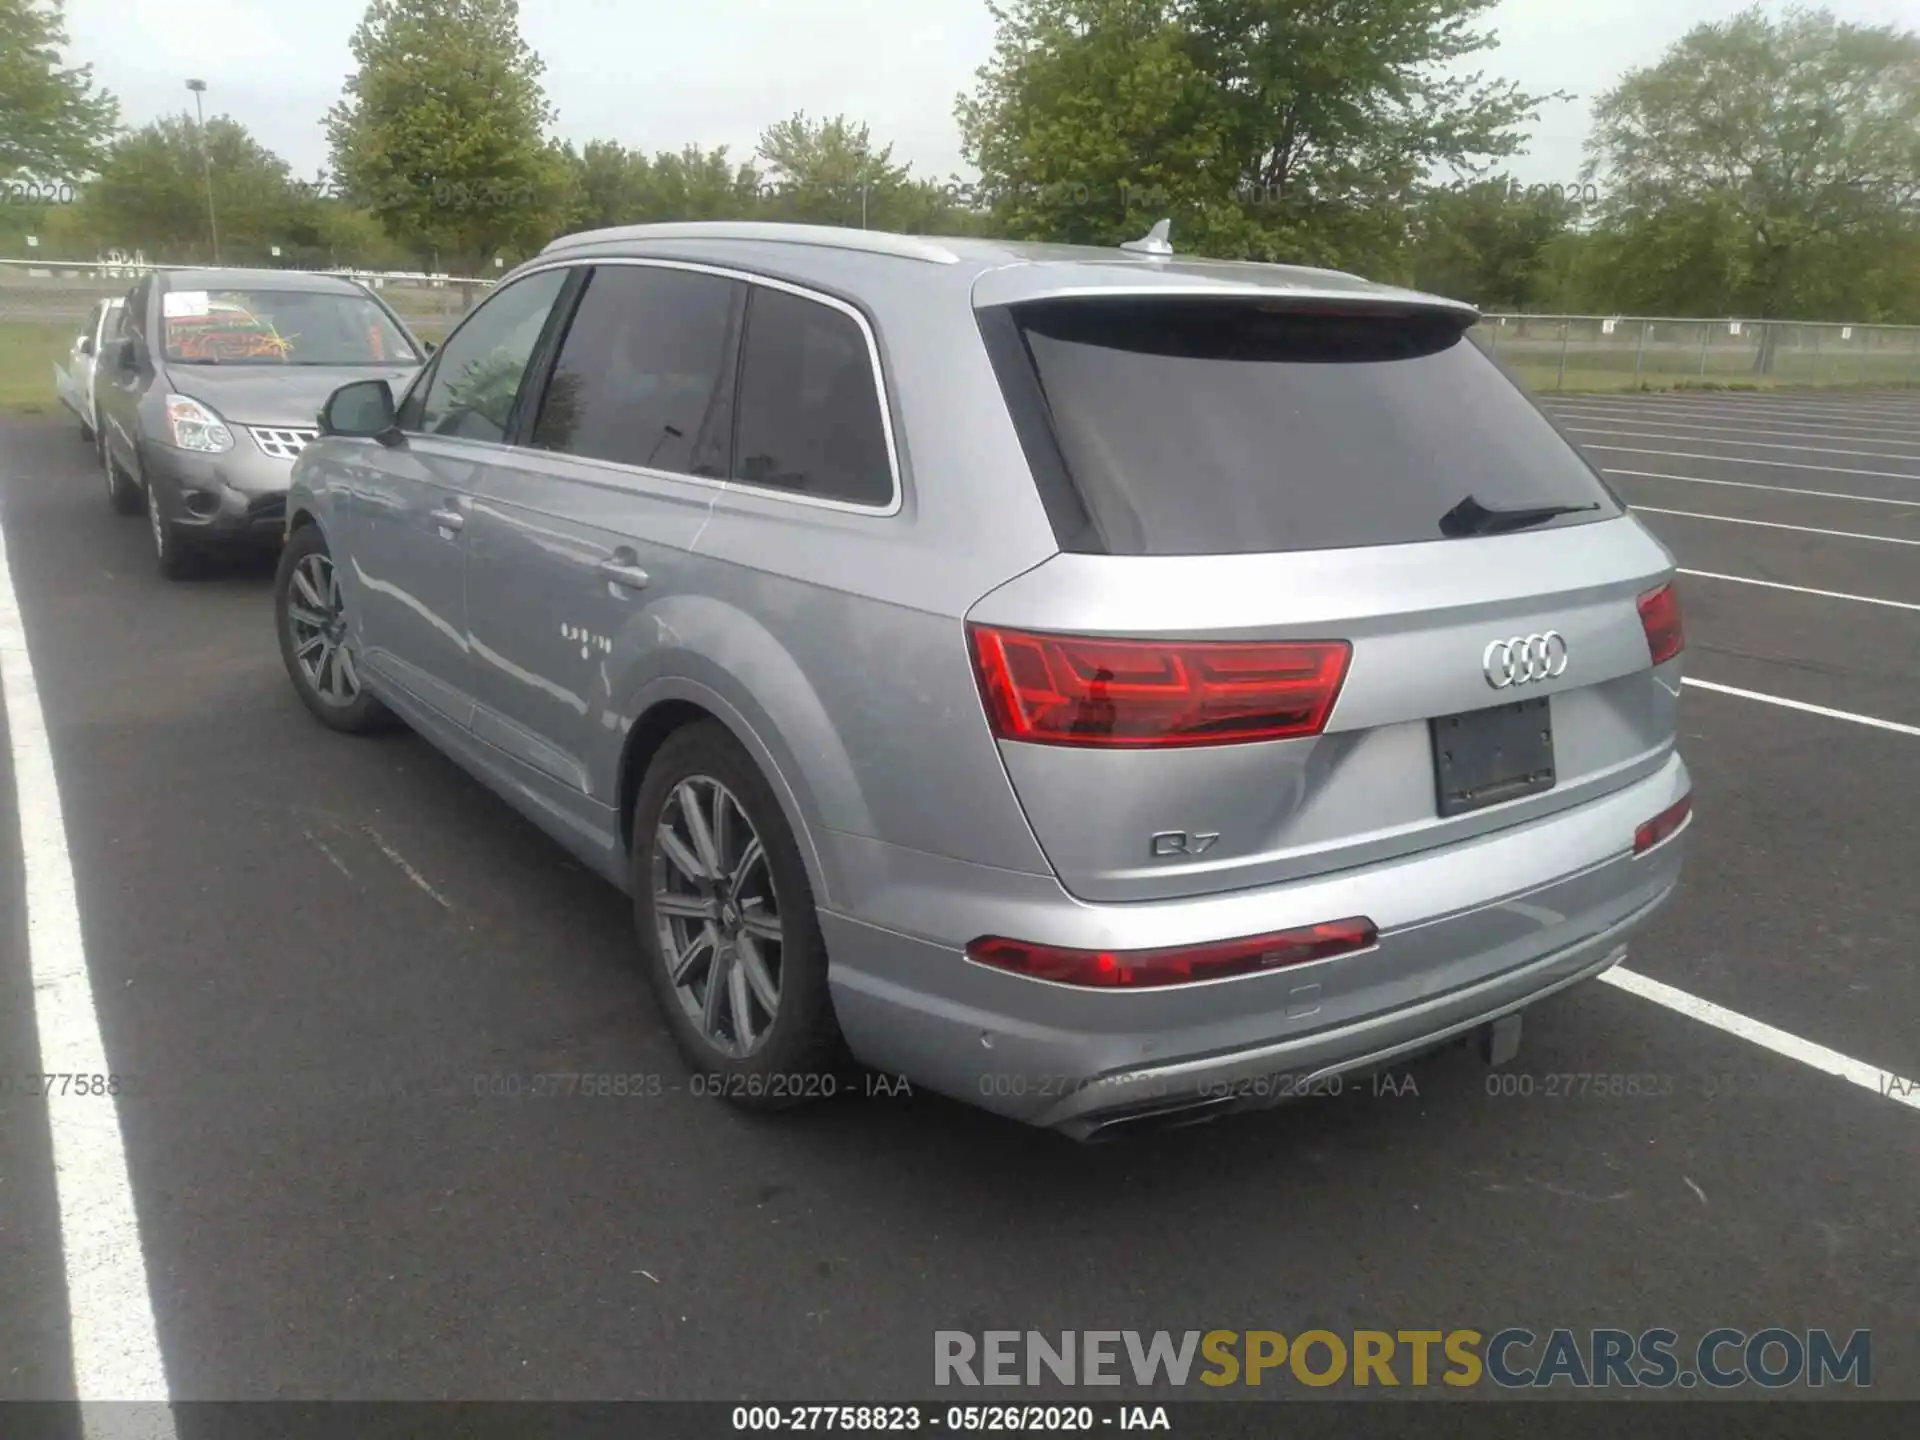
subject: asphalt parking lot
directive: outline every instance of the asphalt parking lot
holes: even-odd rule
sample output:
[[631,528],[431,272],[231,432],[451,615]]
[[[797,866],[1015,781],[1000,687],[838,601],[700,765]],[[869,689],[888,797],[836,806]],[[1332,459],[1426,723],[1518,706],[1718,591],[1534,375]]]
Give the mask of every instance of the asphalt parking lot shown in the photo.
[[[1689,641],[1682,744],[1696,782],[1685,891],[1637,941],[1630,968],[1722,1010],[1689,1011],[1604,982],[1578,988],[1532,1011],[1515,1073],[1536,1077],[1531,1094],[1494,1094],[1472,1054],[1439,1055],[1393,1086],[1114,1144],[1082,1148],[925,1095],[859,1096],[772,1121],[695,1098],[629,957],[626,904],[418,739],[333,736],[301,710],[279,666],[264,566],[169,586],[155,574],[144,524],[110,514],[91,454],[64,420],[0,420],[0,524],[55,773],[85,957],[30,953],[25,887],[47,884],[49,790],[17,757],[44,746],[2,714],[16,760],[0,783],[0,1399],[71,1397],[77,1351],[107,1373],[140,1374],[141,1304],[97,1258],[138,1247],[167,1386],[174,1399],[464,1398],[901,1399],[931,1396],[934,1330],[1503,1328],[1872,1329],[1875,1395],[1920,1398],[1920,1113],[1739,1032],[1742,1016],[1897,1078],[1920,1076],[1920,838],[1920,392],[1561,397],[1551,408],[1679,558]],[[111,1125],[104,1099],[27,1093],[47,1033],[72,1038],[34,981],[62,962],[83,963],[119,1113],[131,1212],[114,1210],[115,1177],[73,1174],[66,1223],[95,1249],[64,1253],[53,1106]],[[492,1093],[553,1071],[655,1076],[642,1095],[539,1098]],[[1605,1076],[1643,1076],[1640,1094],[1611,1093]]]

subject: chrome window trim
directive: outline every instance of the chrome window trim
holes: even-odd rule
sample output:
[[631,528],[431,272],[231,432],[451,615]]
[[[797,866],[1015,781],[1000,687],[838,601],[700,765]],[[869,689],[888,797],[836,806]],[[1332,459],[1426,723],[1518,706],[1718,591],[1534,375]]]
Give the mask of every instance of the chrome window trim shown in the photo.
[[[729,266],[651,257],[597,257],[565,256],[527,266],[501,285],[550,270],[613,265],[629,265],[700,273],[783,291],[832,308],[853,320],[865,341],[882,421],[892,485],[891,499],[882,506],[806,495],[790,490],[665,470],[592,457],[565,455],[570,461],[583,461],[641,477],[694,483],[728,493],[764,496],[799,506],[874,517],[897,516],[904,507],[904,491],[894,419],[875,334],[864,313],[847,301],[801,285]],[[533,454],[566,452],[542,452],[529,447],[503,447]]]

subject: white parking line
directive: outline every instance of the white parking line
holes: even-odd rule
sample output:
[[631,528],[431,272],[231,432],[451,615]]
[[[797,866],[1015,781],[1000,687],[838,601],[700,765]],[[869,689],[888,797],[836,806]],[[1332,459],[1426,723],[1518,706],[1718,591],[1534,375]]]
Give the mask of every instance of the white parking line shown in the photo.
[[1719,479],[1607,467],[1603,467],[1603,474],[1645,478],[1651,478],[1733,488],[1744,488],[1784,494],[1920,508],[1920,501],[1891,497],[1867,496],[1844,492],[1838,492]]
[[[82,1401],[166,1402],[168,1392],[135,1206],[130,1185],[116,1096],[68,1093],[48,1096],[46,1111],[52,1146],[76,1397]],[[29,964],[42,1073],[76,1077],[112,1075],[99,1028],[52,753],[19,604],[12,584],[4,532],[0,530],[0,696],[5,704],[21,840]],[[174,1434],[170,1414],[151,1422],[164,1437]]]
[[1583,444],[1585,450],[1657,455],[1673,458],[1684,458],[1736,465],[1807,470],[1833,474],[1842,474],[1899,479],[1920,482],[1920,473],[1883,471],[1732,456],[1668,451],[1650,448],[1612,445]]
[[1639,505],[1632,505],[1631,509],[1638,513],[1652,513],[1781,530],[1855,540],[1920,546],[1920,538],[1893,537],[1804,526],[1754,519]]
[[1658,423],[1678,429],[1826,440],[1858,439],[1905,449],[1920,448],[1920,433],[1911,437],[1871,436],[1861,432],[1884,428],[1871,425],[1851,425],[1844,422],[1794,422],[1828,426],[1822,430],[1785,429],[1759,424],[1723,425],[1685,415],[1650,415],[1642,411],[1584,408],[1576,409],[1559,408],[1553,413],[1561,420],[1577,419],[1595,422],[1618,421],[1630,424]]
[[1816,705],[1804,702],[1684,676],[1683,685],[1737,697],[1907,735],[1920,737],[1920,727]]
[[1683,408],[1667,406],[1651,407],[1641,413],[1643,419],[1650,421],[1665,416],[1708,416],[1842,427],[1869,428],[1892,431],[1902,435],[1920,435],[1920,425],[1892,412],[1843,412],[1826,409],[1802,411],[1789,411],[1771,407],[1744,409],[1731,406],[1715,405]]
[[1885,1071],[1618,965],[1598,977],[1611,985],[1683,1015],[1889,1099],[1908,1108],[1920,1109],[1920,1085],[1895,1073]]
[[1765,580],[1682,568],[1678,568],[1677,573],[1688,576],[1775,589],[1824,598],[1828,598],[1920,612],[1920,604],[1812,588]]
[[[1745,439],[1722,439],[1712,436],[1686,435],[1623,429],[1611,426],[1606,428],[1565,425],[1569,433],[1637,438],[1654,438],[1694,443],[1705,443],[1796,452],[1841,455],[1920,463],[1920,455],[1906,455],[1879,450],[1864,450],[1802,444],[1787,444]],[[1840,436],[1830,436],[1823,439],[1849,438]]]

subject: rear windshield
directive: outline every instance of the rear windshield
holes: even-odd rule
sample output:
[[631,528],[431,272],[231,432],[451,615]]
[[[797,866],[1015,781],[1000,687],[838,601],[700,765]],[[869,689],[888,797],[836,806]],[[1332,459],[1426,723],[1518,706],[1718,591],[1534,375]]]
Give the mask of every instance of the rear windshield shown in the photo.
[[418,363],[418,353],[380,305],[364,295],[326,292],[258,290],[176,290],[163,295],[164,354],[168,361],[181,364],[354,366]]
[[1441,518],[1463,506],[1497,512],[1560,506],[1597,507],[1538,521],[1527,528],[1589,522],[1621,513],[1603,483],[1519,388],[1445,314],[1312,314],[1244,301],[1082,300],[1015,306],[1012,314],[1024,344],[1065,469],[1090,523],[1075,547],[1138,555],[1228,554],[1399,544],[1445,538]]

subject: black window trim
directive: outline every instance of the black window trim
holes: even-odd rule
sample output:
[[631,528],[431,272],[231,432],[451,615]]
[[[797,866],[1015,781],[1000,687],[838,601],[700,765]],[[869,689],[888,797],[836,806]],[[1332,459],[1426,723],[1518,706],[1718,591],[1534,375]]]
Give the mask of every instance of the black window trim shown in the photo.
[[711,487],[719,491],[771,498],[799,506],[878,518],[898,515],[904,507],[905,489],[893,410],[874,326],[863,310],[843,298],[799,284],[724,265],[641,256],[573,256],[526,268],[502,282],[503,286],[551,269],[630,265],[701,273],[745,283],[750,288],[735,345],[734,425],[738,418],[738,365],[751,315],[751,289],[756,286],[779,290],[839,311],[853,320],[865,340],[880,411],[892,485],[891,499],[883,506],[801,494],[792,490],[613,461],[566,455],[569,461],[605,466],[627,473]]

